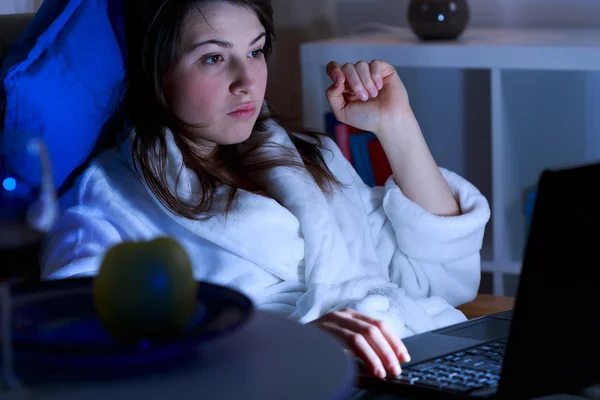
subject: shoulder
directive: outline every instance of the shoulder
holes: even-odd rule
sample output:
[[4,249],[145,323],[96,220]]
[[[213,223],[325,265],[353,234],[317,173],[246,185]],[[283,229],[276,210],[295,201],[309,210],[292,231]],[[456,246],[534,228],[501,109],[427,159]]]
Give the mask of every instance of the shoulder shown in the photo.
[[105,151],[92,160],[89,165],[74,182],[73,185],[68,192],[64,194],[61,200],[63,207],[79,205],[84,205],[106,201],[107,197],[112,197],[119,192],[119,188],[123,186],[123,183],[138,179],[123,153],[120,149],[111,149]]

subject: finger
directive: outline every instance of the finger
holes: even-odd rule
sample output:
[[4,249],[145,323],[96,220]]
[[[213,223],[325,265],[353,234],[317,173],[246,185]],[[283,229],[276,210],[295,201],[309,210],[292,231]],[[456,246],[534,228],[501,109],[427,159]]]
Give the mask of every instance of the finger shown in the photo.
[[339,64],[334,61],[332,61],[327,64],[326,69],[327,73],[334,83],[326,90],[326,95],[331,106],[332,110],[337,118],[340,118],[338,111],[342,110],[346,105],[346,99],[344,95],[345,87],[344,83],[345,81],[345,77]]
[[346,99],[344,93],[344,84],[339,82],[333,84],[327,89],[326,94],[328,100],[336,118],[340,119],[341,117],[339,113],[346,105]]
[[369,64],[372,78],[379,89],[383,88],[385,79],[393,75],[397,74],[396,70],[393,66],[386,62],[379,60],[374,60]]
[[359,313],[351,309],[350,313],[356,318],[372,324],[379,328],[382,333],[390,345],[397,356],[404,362],[410,362],[411,358],[409,352],[405,345],[395,333],[391,329],[388,324],[380,320],[375,319]]
[[339,326],[335,322],[325,321],[320,324],[320,326],[344,341],[350,348],[354,354],[365,362],[375,376],[382,378],[382,379],[386,377],[385,369],[380,359],[366,339],[357,333]]
[[340,64],[334,61],[332,61],[327,64],[326,69],[328,75],[332,80],[335,83],[344,83],[345,79],[344,75],[341,68]]
[[340,316],[340,318],[336,320],[338,326],[360,334],[361,336],[365,338],[379,357],[388,372],[394,375],[399,375],[401,372],[401,368],[396,354],[380,330],[376,326],[362,320]]
[[346,81],[346,85],[355,93],[358,98],[364,101],[368,100],[369,97],[365,88],[362,83],[357,71],[355,65],[350,63],[346,63],[342,68]]
[[343,92],[343,96],[346,103],[351,103],[359,101],[362,101],[362,99],[358,98],[354,92],[355,91],[351,90],[345,89]]
[[374,60],[370,62],[369,67],[371,76],[378,90],[381,90],[383,87],[383,63],[378,60]]
[[351,314],[354,318],[362,320],[376,326],[381,331],[388,341],[390,345],[399,358],[402,358],[403,362],[410,362],[410,355],[407,348],[397,335],[392,331],[388,324],[383,321],[375,319],[363,314],[359,313],[354,310],[348,309],[346,312]]
[[370,66],[367,62],[363,61],[359,61],[356,65],[356,69],[360,79],[363,85],[369,94],[371,98],[375,98],[378,94],[378,90],[373,80],[371,75]]
[[326,95],[336,118],[340,119],[339,111],[340,111],[346,106],[347,102],[345,95],[345,77],[341,67],[337,62],[332,61],[327,64],[326,69],[327,73],[334,83],[326,90]]

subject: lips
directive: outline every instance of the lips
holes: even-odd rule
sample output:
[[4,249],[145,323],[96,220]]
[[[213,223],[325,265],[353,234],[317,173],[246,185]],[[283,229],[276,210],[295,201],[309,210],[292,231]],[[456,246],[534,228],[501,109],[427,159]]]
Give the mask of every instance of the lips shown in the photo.
[[256,110],[256,106],[252,103],[246,103],[239,106],[238,106],[228,113],[228,115],[233,117],[236,118],[244,119],[248,119],[254,116]]
[[251,112],[255,111],[256,108],[254,104],[252,103],[246,103],[239,106],[232,110],[229,114],[233,114],[241,112]]

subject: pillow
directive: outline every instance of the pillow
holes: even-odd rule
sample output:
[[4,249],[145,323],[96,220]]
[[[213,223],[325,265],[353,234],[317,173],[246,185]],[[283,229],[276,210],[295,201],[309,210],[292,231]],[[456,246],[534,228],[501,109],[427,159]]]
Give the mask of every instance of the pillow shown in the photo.
[[[27,28],[3,62],[4,110],[2,146],[6,149],[30,135],[39,135],[45,140],[52,162],[56,187],[63,188],[91,154],[99,138],[120,105],[125,77],[125,54],[122,0],[45,0]],[[4,161],[9,169],[16,172],[20,178],[32,182],[37,182],[37,166],[24,158],[13,157],[9,154]]]

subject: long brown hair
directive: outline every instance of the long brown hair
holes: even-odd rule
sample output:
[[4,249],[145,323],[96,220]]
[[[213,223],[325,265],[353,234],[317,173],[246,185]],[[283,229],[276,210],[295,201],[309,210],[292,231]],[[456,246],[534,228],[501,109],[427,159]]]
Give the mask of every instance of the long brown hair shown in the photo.
[[[181,34],[186,15],[195,6],[200,11],[201,4],[212,1],[226,1],[231,4],[244,7],[255,12],[266,31],[265,58],[270,55],[275,37],[272,6],[270,0],[130,0],[125,3],[125,20],[128,55],[128,85],[124,103],[124,110],[129,126],[135,133],[132,150],[137,170],[157,198],[174,214],[193,219],[200,219],[209,215],[217,189],[223,185],[231,185],[232,189],[230,193],[226,211],[231,209],[237,191],[235,182],[225,173],[224,168],[234,172],[235,176],[247,180],[252,173],[280,166],[289,166],[306,169],[311,173],[319,187],[327,194],[331,194],[335,186],[342,185],[327,167],[323,157],[321,135],[307,130],[301,132],[310,138],[305,140],[286,129],[288,135],[298,151],[301,161],[288,152],[278,152],[279,157],[267,157],[264,152],[253,152],[266,144],[259,141],[241,155],[235,145],[218,145],[215,151],[216,157],[203,157],[195,152],[191,135],[187,134],[186,123],[180,120],[170,109],[165,87],[168,71],[181,54]],[[185,202],[169,189],[166,176],[167,145],[165,133],[167,128],[173,132],[177,146],[183,155],[184,164],[197,174],[202,190],[199,199],[194,203]],[[261,113],[255,125],[255,131],[265,131],[265,121],[270,118],[281,124],[271,111]],[[259,189],[255,193],[264,194]]]

